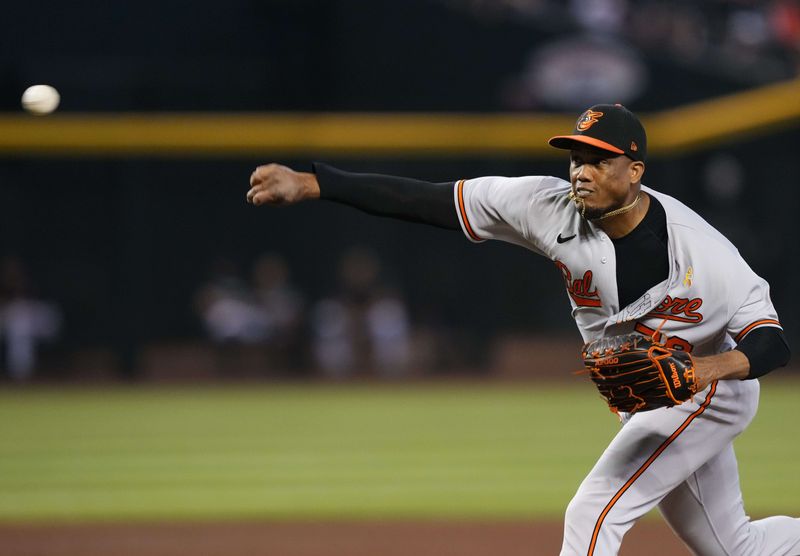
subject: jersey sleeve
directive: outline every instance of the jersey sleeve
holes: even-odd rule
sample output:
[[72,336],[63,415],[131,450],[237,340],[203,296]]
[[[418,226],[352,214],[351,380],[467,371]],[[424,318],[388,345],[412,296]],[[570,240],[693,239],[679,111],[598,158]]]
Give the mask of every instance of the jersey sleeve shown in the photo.
[[543,176],[528,176],[515,178],[497,177],[487,177],[457,181],[454,190],[456,211],[462,230],[469,240],[476,243],[491,239],[504,241],[522,246],[544,255],[541,238],[543,232],[554,228],[564,217],[564,210],[570,203],[567,197],[570,184],[558,178]]
[[763,327],[774,327],[783,330],[769,295],[769,285],[765,280],[754,273],[747,264],[742,261],[743,268],[741,273],[730,273],[735,276],[735,282],[730,286],[732,294],[730,298],[732,302],[731,306],[732,314],[729,319],[727,330],[728,334],[738,343],[744,339],[751,331]]

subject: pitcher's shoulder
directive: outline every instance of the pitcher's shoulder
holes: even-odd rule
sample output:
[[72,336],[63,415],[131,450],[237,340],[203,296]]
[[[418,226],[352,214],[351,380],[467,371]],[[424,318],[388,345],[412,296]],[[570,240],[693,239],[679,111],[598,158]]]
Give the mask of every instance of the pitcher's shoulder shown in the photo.
[[694,210],[679,200],[669,195],[659,192],[642,185],[642,190],[648,194],[653,196],[663,205],[670,235],[675,236],[685,235],[691,240],[698,242],[706,242],[716,248],[721,248],[738,256],[738,250],[724,235]]

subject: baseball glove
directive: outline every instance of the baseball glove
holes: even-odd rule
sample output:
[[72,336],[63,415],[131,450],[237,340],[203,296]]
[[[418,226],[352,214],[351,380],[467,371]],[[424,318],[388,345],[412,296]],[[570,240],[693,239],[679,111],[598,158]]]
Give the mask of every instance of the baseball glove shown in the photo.
[[598,339],[585,344],[582,351],[582,358],[590,376],[600,392],[606,399],[611,410],[616,413],[620,411],[631,413],[678,405],[696,393],[696,385],[694,364],[690,354],[684,351],[668,348],[652,339],[639,334],[635,333]]

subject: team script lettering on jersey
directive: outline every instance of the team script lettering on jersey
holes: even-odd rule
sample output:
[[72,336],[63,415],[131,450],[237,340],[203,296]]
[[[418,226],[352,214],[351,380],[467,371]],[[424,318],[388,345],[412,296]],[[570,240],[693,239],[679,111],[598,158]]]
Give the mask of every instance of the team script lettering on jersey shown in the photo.
[[696,298],[690,299],[686,298],[674,297],[667,295],[663,301],[654,309],[650,312],[648,316],[657,317],[670,320],[689,323],[699,323],[703,321],[703,315],[698,311],[704,301],[700,298]]
[[596,288],[592,289],[592,278],[593,274],[591,270],[587,270],[581,278],[573,280],[570,270],[560,261],[556,260],[555,263],[561,272],[568,292],[570,296],[577,306],[588,307],[601,307],[602,303],[598,292]]

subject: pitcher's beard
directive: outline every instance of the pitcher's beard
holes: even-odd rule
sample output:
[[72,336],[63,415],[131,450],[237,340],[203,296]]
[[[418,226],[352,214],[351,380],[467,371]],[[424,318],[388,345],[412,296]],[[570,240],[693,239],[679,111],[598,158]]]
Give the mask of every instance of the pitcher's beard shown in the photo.
[[630,204],[626,205],[624,203],[620,204],[616,207],[612,206],[602,208],[596,207],[587,207],[584,199],[570,191],[568,195],[570,199],[574,202],[581,216],[589,220],[600,220],[628,212],[634,208],[640,200],[642,194],[637,194],[636,198]]
[[604,208],[592,207],[588,207],[583,199],[570,191],[568,195],[570,199],[574,202],[576,208],[581,215],[583,217],[590,220],[594,220],[599,218],[614,208],[612,207]]
[[586,207],[584,202],[582,215],[587,219],[591,220],[595,220],[599,219],[608,213],[614,210],[614,207],[596,208],[598,207]]

